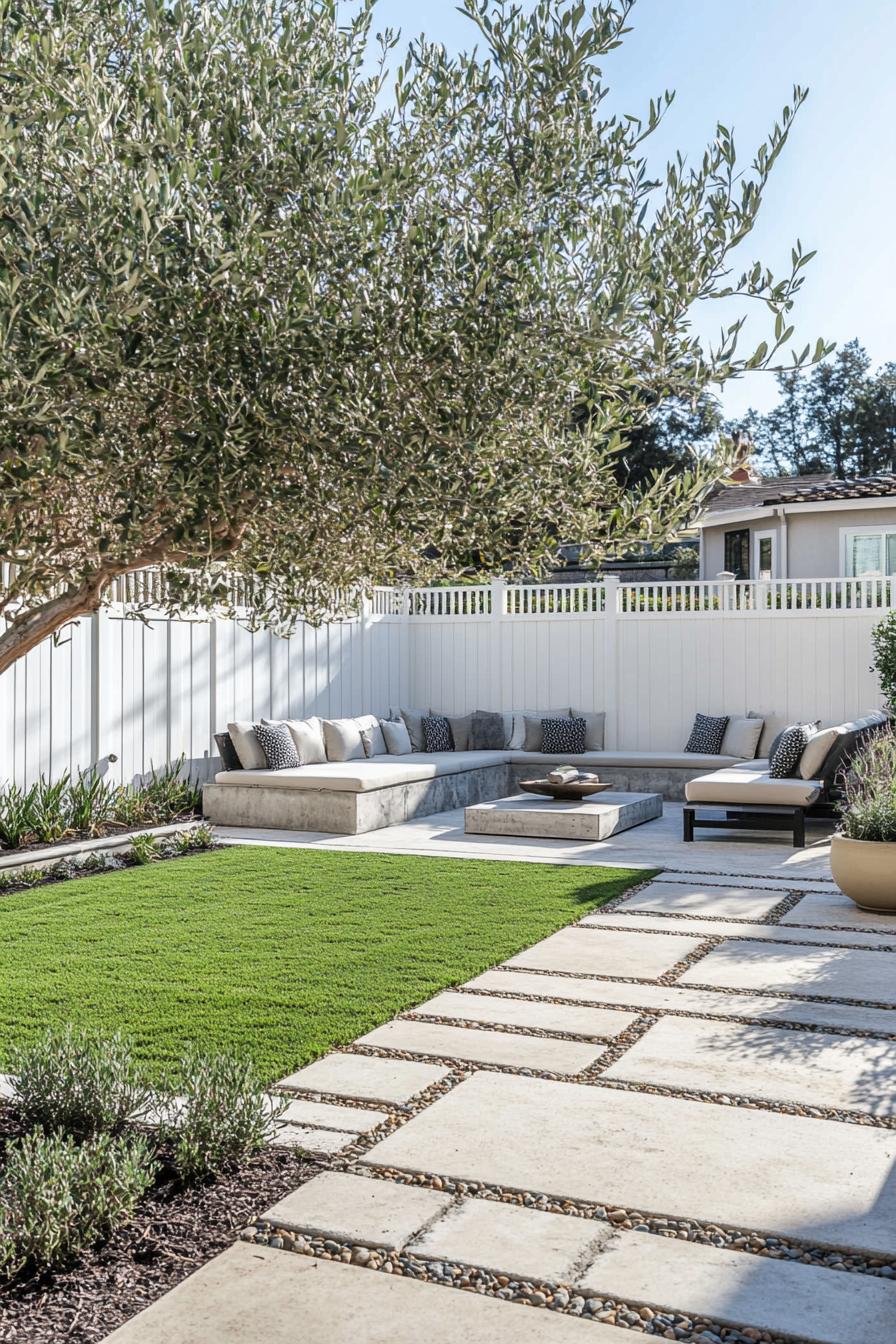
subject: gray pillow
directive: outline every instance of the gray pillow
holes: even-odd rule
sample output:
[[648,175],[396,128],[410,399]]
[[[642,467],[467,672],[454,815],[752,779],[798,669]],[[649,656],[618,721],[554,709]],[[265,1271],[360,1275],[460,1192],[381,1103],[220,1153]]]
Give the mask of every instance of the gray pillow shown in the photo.
[[719,754],[744,759],[755,759],[765,720],[759,717],[750,715],[745,717],[733,717],[729,719],[722,741]]
[[398,711],[390,710],[389,721],[394,721],[400,718],[406,726],[413,751],[425,751],[425,743],[423,725],[423,719],[430,716],[431,711],[427,709],[407,709],[403,708]]
[[585,751],[600,751],[604,750],[606,712],[590,712],[573,710],[572,717],[584,719],[585,725]]
[[328,760],[334,762],[344,762],[366,757],[359,727],[356,721],[352,719],[323,720],[324,741]]
[[469,750],[503,750],[505,746],[505,727],[503,714],[476,710],[472,715],[469,745]]
[[386,744],[379,721],[374,715],[365,715],[356,719],[360,732],[365,754],[368,757],[387,754]]
[[267,760],[255,733],[255,724],[250,721],[234,721],[226,725],[238,757],[244,769],[267,769]]
[[469,750],[470,735],[472,723],[472,713],[465,716],[446,716],[450,727],[456,751],[465,751]]
[[382,730],[388,753],[392,755],[403,755],[412,753],[411,739],[403,719],[397,720],[380,720],[380,726]]
[[[540,710],[522,710],[513,712],[513,721],[512,732],[507,745],[511,750],[540,750],[540,746],[526,748],[526,739],[527,735],[526,720],[530,718],[540,724],[543,718],[561,718],[570,716],[569,706],[558,709]],[[540,745],[541,737],[539,732],[538,739]]]

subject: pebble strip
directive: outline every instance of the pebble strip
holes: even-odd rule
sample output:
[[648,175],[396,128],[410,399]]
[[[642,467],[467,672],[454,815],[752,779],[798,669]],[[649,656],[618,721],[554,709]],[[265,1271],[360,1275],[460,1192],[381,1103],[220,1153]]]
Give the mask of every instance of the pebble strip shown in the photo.
[[794,1238],[770,1236],[747,1230],[688,1218],[662,1217],[616,1206],[564,1198],[558,1199],[544,1194],[473,1181],[455,1181],[437,1174],[407,1172],[398,1169],[365,1165],[348,1166],[352,1174],[420,1186],[461,1196],[483,1198],[543,1211],[609,1222],[621,1230],[631,1230],[763,1256],[889,1279],[896,1279],[896,1258],[866,1256],[819,1246]]
[[317,1236],[307,1236],[260,1221],[247,1227],[240,1233],[242,1240],[327,1260],[331,1260],[514,1302],[520,1305],[551,1310],[610,1325],[619,1325],[654,1337],[705,1344],[786,1344],[783,1337],[754,1329],[741,1332],[701,1316],[689,1317],[680,1313],[656,1311],[614,1299],[602,1298],[577,1291],[574,1285],[513,1278],[447,1260],[424,1260],[404,1252],[379,1249]]

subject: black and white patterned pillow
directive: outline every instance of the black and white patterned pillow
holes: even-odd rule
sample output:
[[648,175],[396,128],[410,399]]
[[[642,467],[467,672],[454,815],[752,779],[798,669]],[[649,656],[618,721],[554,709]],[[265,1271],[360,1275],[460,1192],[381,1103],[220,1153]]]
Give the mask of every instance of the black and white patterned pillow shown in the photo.
[[269,769],[276,770],[299,767],[302,763],[291,735],[285,724],[262,724],[255,724],[255,733],[263,752]]
[[425,750],[430,753],[454,751],[454,743],[448,718],[444,716],[425,716],[422,721]]
[[797,724],[786,729],[780,734],[775,748],[769,760],[769,777],[777,779],[795,777],[799,772],[799,764],[814,727],[810,724]]
[[542,752],[546,754],[579,754],[585,752],[585,738],[586,722],[584,718],[545,718],[541,720],[542,726]]
[[729,720],[729,716],[709,716],[698,713],[695,718],[693,727],[685,749],[686,752],[708,755],[716,755],[720,754],[722,742]]

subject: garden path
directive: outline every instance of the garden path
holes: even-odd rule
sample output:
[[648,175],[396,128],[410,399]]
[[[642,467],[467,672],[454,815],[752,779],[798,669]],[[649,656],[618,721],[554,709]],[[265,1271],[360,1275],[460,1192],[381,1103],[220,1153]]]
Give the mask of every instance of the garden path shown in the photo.
[[[792,852],[778,842],[774,863],[696,878],[673,867],[616,903],[281,1081],[293,1099],[288,1119],[308,1137],[324,1135],[331,1168],[265,1212],[237,1244],[109,1338],[117,1344],[244,1344],[302,1339],[314,1344],[504,1343],[613,1344],[627,1328],[654,1338],[732,1344],[792,1340],[832,1344],[892,1344],[896,1303],[896,923],[857,911],[822,874],[787,865]],[[727,849],[715,843],[713,865],[721,868]]]

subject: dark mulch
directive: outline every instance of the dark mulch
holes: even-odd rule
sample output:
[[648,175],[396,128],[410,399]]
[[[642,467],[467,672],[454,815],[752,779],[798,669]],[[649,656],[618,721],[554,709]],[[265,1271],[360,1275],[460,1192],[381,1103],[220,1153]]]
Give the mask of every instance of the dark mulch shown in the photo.
[[[319,1164],[290,1150],[268,1149],[241,1169],[209,1185],[184,1190],[163,1177],[140,1205],[132,1222],[69,1269],[40,1279],[0,1285],[0,1340],[5,1344],[94,1344],[233,1243],[239,1230],[279,1199],[322,1169]],[[5,1139],[14,1131],[9,1111],[0,1115],[0,1131]]]

